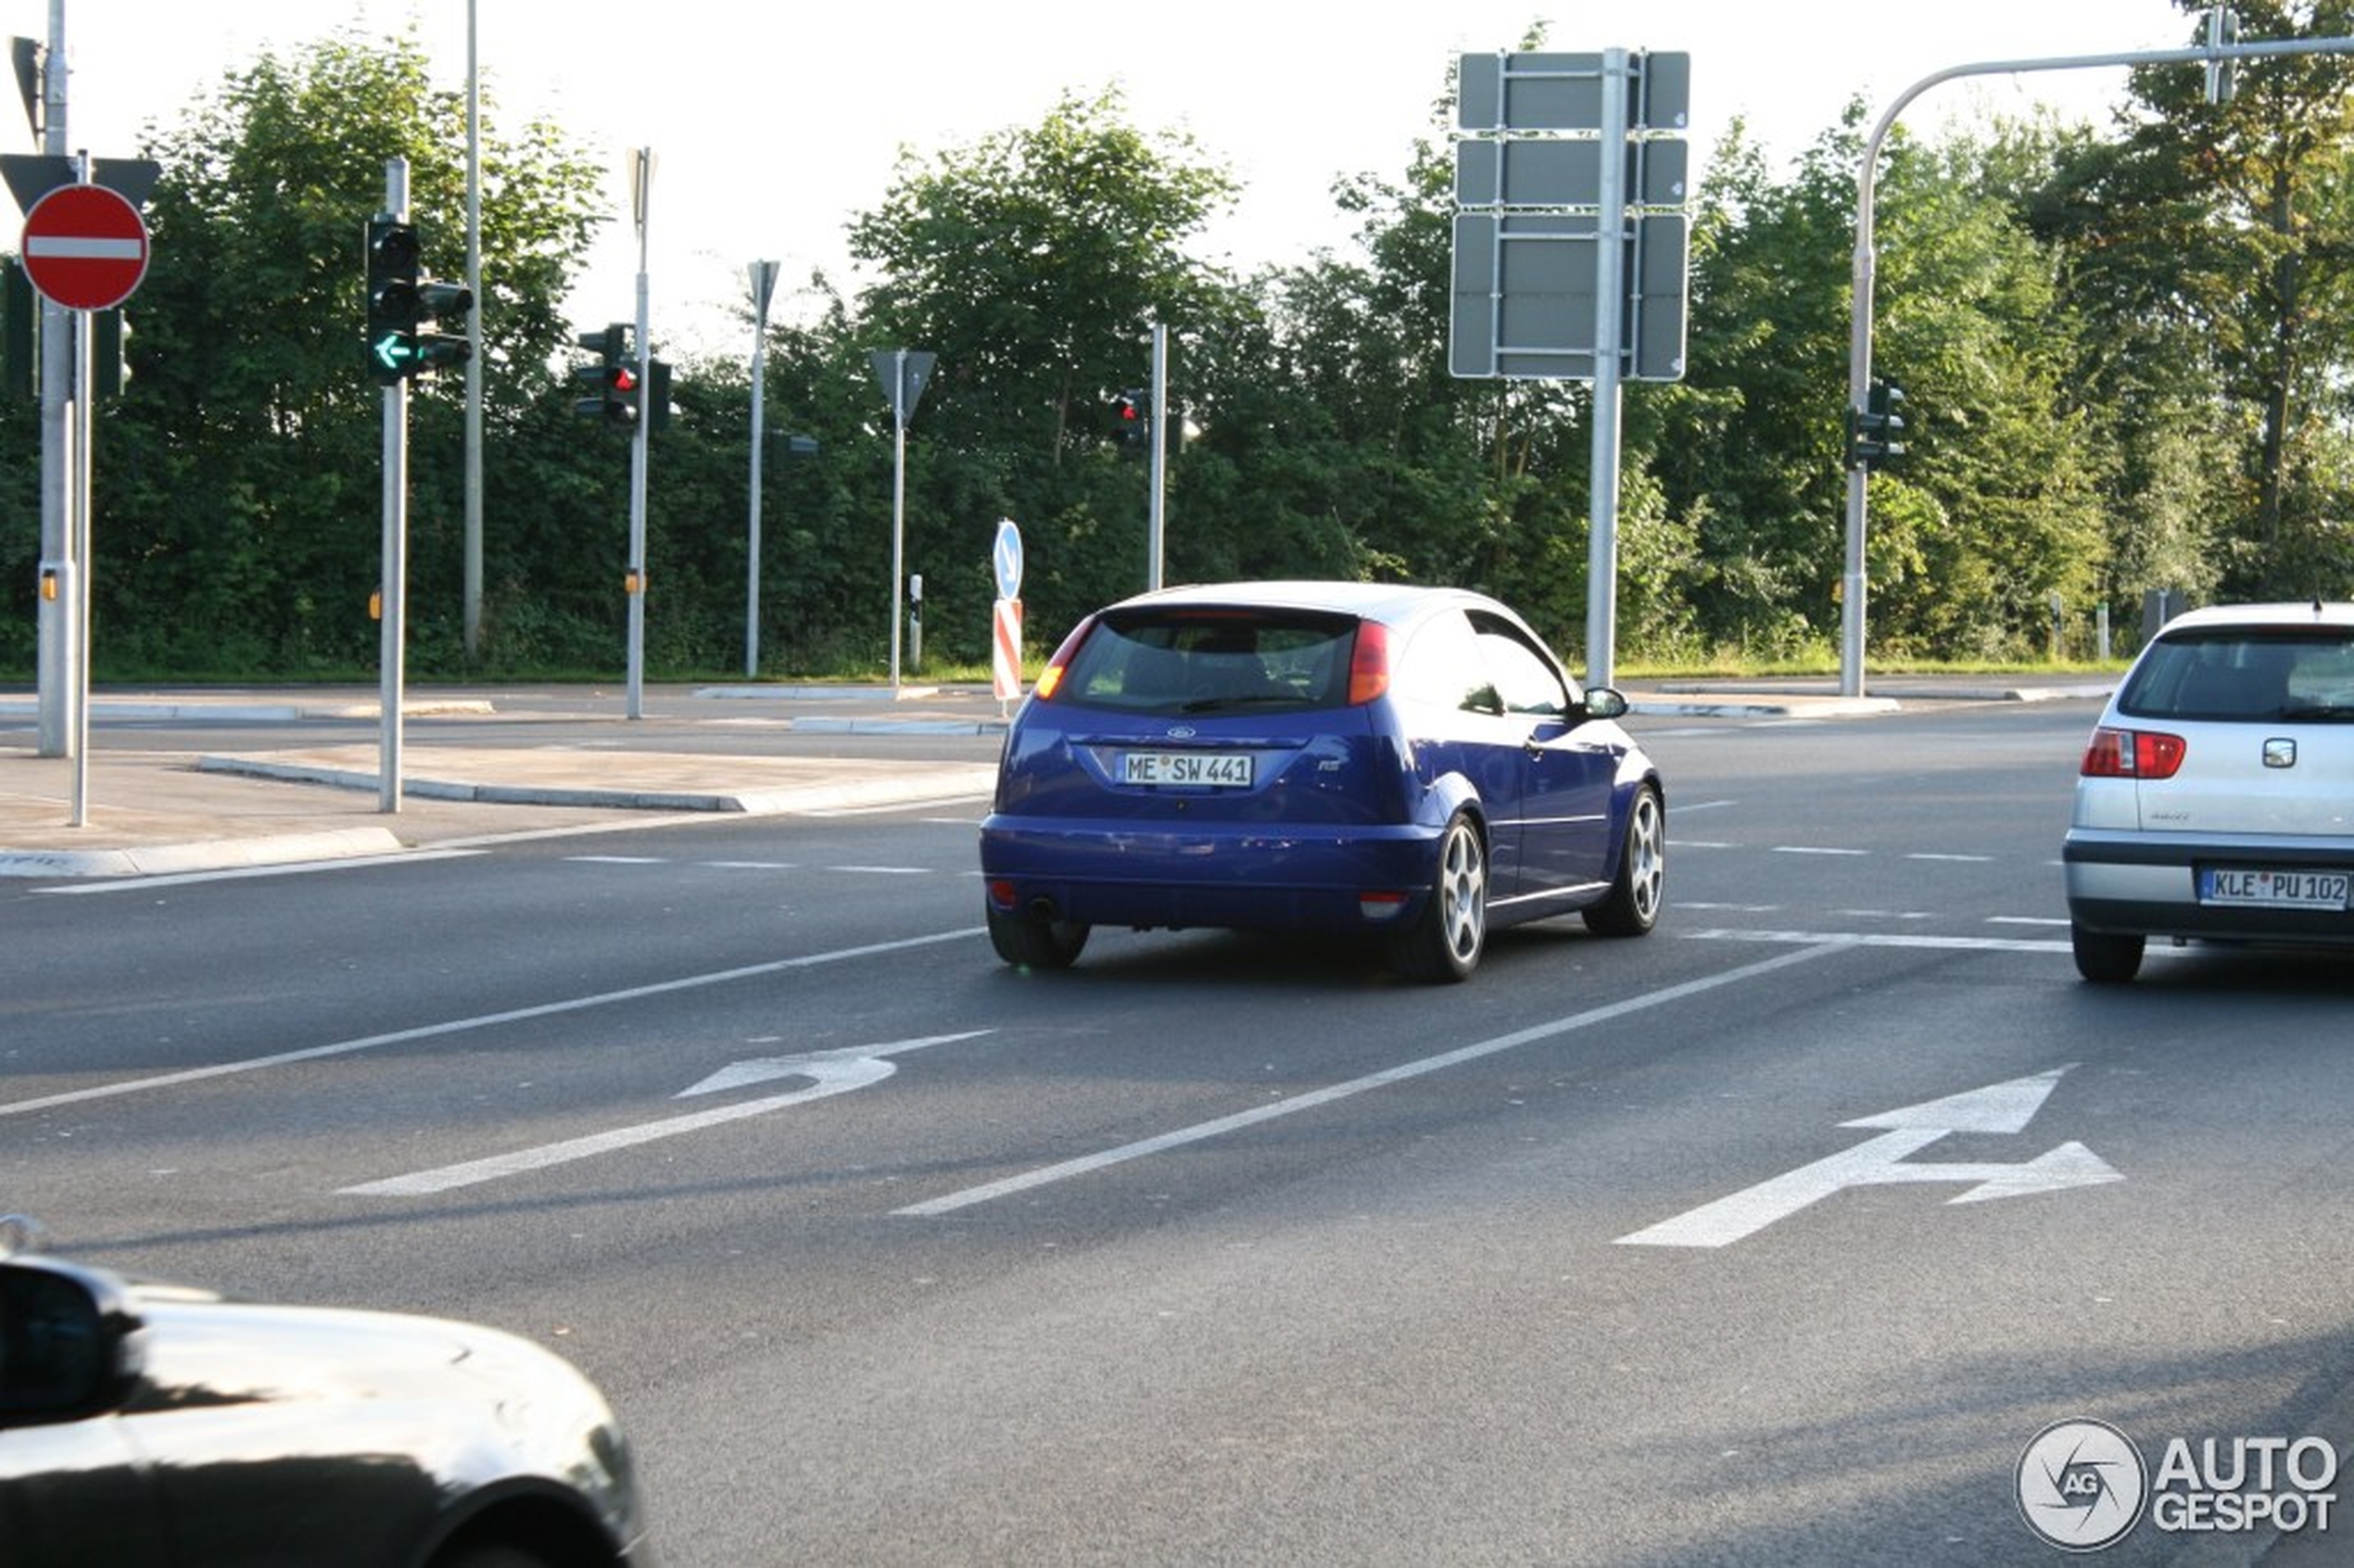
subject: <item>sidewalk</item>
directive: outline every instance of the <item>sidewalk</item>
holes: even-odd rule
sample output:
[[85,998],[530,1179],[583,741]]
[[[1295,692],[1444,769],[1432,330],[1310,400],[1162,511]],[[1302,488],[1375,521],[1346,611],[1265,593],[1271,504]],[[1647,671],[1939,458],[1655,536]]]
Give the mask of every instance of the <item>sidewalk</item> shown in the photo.
[[[454,849],[519,836],[587,832],[671,816],[819,813],[934,801],[975,804],[991,790],[1002,706],[982,689],[742,687],[672,690],[660,699],[665,723],[639,731],[606,692],[513,697],[412,696],[405,702],[399,811],[382,810],[376,700],[361,692],[95,695],[79,826],[73,823],[77,764],[38,755],[34,698],[0,696],[0,878],[120,879]],[[1818,679],[1758,686],[1690,681],[1630,692],[1637,717],[1829,719],[1892,714],[1907,702],[2097,696],[2105,689],[2081,685],[2028,689],[1907,682],[1903,696],[1844,697]],[[124,748],[119,730],[135,723],[176,725],[250,728],[325,721],[339,724],[335,744],[262,751]],[[572,726],[568,743],[488,747],[465,742],[447,725],[424,733],[407,719],[519,723],[561,717]],[[829,736],[938,736],[922,756],[847,755]],[[612,740],[578,740],[580,725],[613,717]]]
[[[485,700],[426,698],[404,702],[398,811],[382,810],[380,711],[373,697],[258,694],[93,697],[89,713],[93,738],[78,790],[75,761],[38,755],[36,701],[0,696],[0,878],[123,878],[402,854],[525,836],[590,831],[671,816],[817,813],[939,800],[972,803],[992,789],[999,706],[984,693],[883,689],[805,694],[785,688],[708,688],[662,703],[692,710],[639,733],[610,698],[611,741],[485,747],[440,726],[428,736],[414,719],[567,717],[577,727],[601,714],[509,713]],[[124,748],[120,727],[138,723],[207,727],[248,728],[340,720],[336,734],[374,737],[304,748],[259,751]],[[888,734],[965,738],[922,759],[827,754],[824,741],[785,743],[781,738]],[[664,739],[741,724],[726,750],[664,750]]]

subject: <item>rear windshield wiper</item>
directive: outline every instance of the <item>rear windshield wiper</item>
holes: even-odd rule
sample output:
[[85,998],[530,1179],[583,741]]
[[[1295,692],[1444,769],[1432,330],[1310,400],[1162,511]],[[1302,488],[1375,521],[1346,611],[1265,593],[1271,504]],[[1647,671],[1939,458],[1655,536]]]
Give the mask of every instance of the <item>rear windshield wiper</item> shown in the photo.
[[2354,704],[2337,703],[2315,703],[2283,707],[2275,716],[2284,721],[2338,721],[2354,720]]

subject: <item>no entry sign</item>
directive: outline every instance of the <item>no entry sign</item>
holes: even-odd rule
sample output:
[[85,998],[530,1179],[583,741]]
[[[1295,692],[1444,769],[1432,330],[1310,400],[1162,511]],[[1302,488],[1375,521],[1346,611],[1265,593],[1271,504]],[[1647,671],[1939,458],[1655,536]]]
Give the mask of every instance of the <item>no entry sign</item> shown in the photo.
[[25,219],[20,253],[28,278],[47,300],[64,309],[104,310],[121,304],[142,282],[149,259],[148,233],[135,205],[106,185],[76,183],[57,187],[36,202]]

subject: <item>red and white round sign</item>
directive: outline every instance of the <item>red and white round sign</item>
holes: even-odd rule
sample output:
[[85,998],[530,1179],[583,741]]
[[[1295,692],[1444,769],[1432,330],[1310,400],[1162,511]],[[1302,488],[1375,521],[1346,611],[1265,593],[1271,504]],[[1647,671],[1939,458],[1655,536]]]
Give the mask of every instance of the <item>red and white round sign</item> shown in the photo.
[[118,306],[137,288],[149,260],[149,234],[135,205],[110,188],[88,183],[57,186],[33,205],[25,221],[20,254],[28,278],[45,298],[62,308],[98,311]]

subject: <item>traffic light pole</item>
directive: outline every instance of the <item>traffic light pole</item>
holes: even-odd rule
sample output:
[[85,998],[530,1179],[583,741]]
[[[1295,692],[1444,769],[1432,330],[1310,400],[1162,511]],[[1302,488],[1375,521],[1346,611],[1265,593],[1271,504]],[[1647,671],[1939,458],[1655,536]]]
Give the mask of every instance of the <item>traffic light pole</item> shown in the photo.
[[1150,441],[1150,492],[1148,511],[1148,559],[1147,589],[1158,590],[1164,585],[1165,531],[1167,369],[1168,330],[1166,324],[1156,321],[1151,329],[1151,385],[1148,437]]
[[[402,791],[402,714],[404,699],[408,378],[403,374],[382,387],[382,533],[379,601],[380,720],[379,811],[398,814]],[[395,157],[386,163],[385,213],[395,221],[408,221],[407,159]]]
[[644,147],[632,154],[633,216],[639,243],[639,266],[636,280],[636,335],[638,416],[632,435],[627,626],[628,647],[626,716],[633,720],[644,717],[645,608],[646,591],[648,441],[652,420],[650,376],[648,239],[647,215],[652,164],[652,150]]
[[[1926,76],[1901,93],[1879,119],[1865,145],[1858,175],[1852,278],[1852,309],[1848,406],[1851,411],[1867,410],[1872,383],[1871,354],[1875,272],[1874,202],[1877,171],[1885,141],[1901,112],[1930,87],[1963,77],[2082,69],[2197,63],[2208,66],[2211,82],[2222,67],[2247,58],[2310,54],[2354,54],[2354,36],[2232,44],[2211,41],[2204,45],[2168,50],[1984,62],[1956,66]],[[1867,615],[1867,468],[1853,463],[1847,469],[1843,575],[1841,581],[1841,696],[1864,696]],[[2220,40],[2221,32],[2210,30],[2210,40]]]

